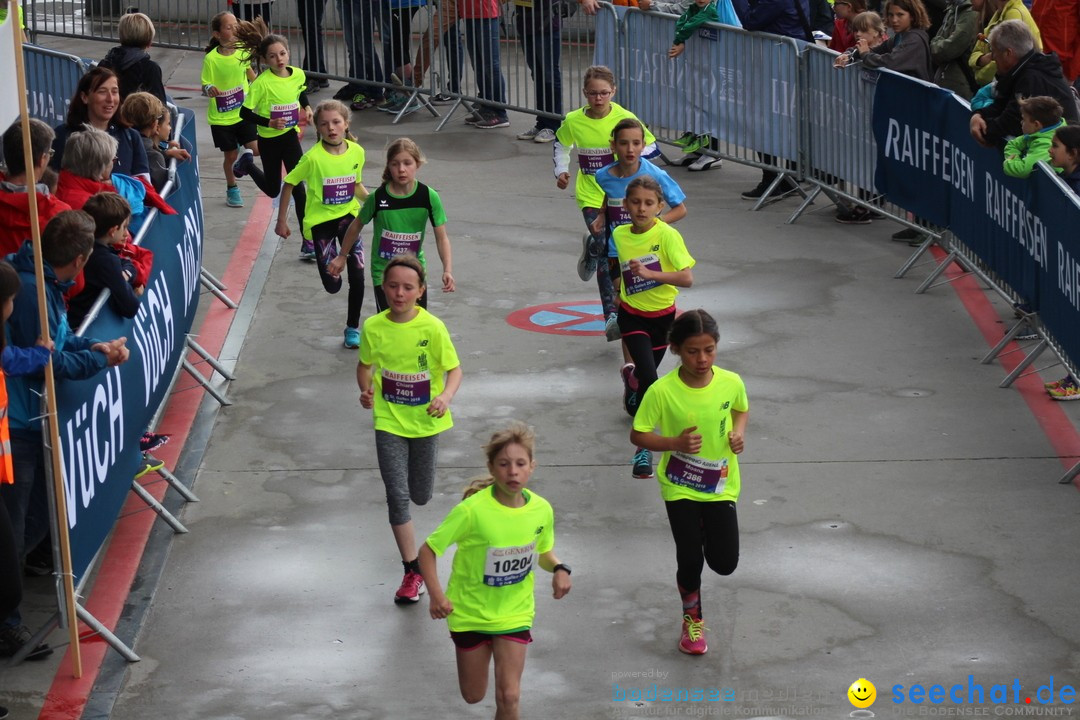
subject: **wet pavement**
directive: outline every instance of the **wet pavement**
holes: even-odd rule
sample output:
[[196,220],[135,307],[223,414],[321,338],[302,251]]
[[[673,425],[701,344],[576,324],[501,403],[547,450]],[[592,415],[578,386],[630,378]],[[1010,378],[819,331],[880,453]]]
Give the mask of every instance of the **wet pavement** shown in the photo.
[[[679,306],[707,308],[721,324],[718,364],[744,376],[751,405],[739,506],[742,545],[739,569],[726,579],[705,572],[703,594],[710,652],[697,659],[676,652],[680,615],[672,541],[655,481],[630,477],[629,419],[620,407],[619,348],[597,337],[545,334],[512,327],[506,316],[531,305],[596,303],[595,288],[574,274],[583,226],[571,194],[554,189],[548,146],[514,140],[530,122],[517,114],[510,129],[478,131],[453,118],[441,133],[419,112],[393,127],[389,115],[371,110],[355,115],[353,127],[369,156],[363,179],[373,188],[381,174],[384,145],[402,134],[416,139],[429,159],[419,178],[439,191],[448,214],[458,292],[432,294],[431,311],[446,322],[461,358],[465,381],[452,405],[456,426],[442,437],[435,498],[413,512],[419,539],[436,527],[483,464],[481,444],[511,417],[537,428],[539,467],[530,485],[556,508],[557,554],[575,568],[570,596],[552,601],[546,576],[537,579],[537,617],[523,683],[522,718],[745,717],[838,717],[852,712],[846,688],[861,676],[877,685],[876,715],[920,715],[952,708],[1001,716],[1033,710],[1067,713],[1072,706],[1043,707],[1034,693],[1041,684],[1076,685],[1080,636],[1074,580],[1080,545],[1080,501],[1074,487],[1057,485],[1063,465],[1019,390],[998,388],[1002,366],[978,364],[988,344],[951,287],[916,296],[919,274],[891,279],[911,248],[888,240],[896,225],[842,226],[821,202],[795,226],[784,223],[796,205],[787,200],[752,214],[738,193],[756,184],[757,172],[731,164],[703,173],[671,170],[688,195],[689,216],[678,226],[696,260],[695,285],[680,296]],[[202,501],[182,510],[190,534],[174,538],[135,649],[144,660],[124,667],[112,660],[100,682],[93,717],[144,719],[491,717],[494,697],[469,707],[460,699],[446,625],[428,618],[426,601],[405,609],[390,602],[402,571],[387,523],[370,415],[358,406],[354,352],[341,348],[345,297],[324,294],[313,265],[296,260],[296,244],[267,233],[255,267],[262,287],[233,327],[236,379],[227,390],[234,404],[216,414],[194,486]],[[225,209],[221,169],[206,132],[200,132],[210,271],[224,268],[246,212]],[[33,717],[51,678],[41,666],[0,671],[0,699],[17,718]],[[196,88],[201,54],[159,50],[174,70],[166,85],[201,117],[206,100],[177,88]],[[964,685],[964,704],[893,703],[915,685]],[[718,700],[697,702],[630,701],[656,688],[715,689]],[[1073,439],[1076,409],[1036,397],[1035,413]],[[991,703],[991,686],[1018,681],[1020,702]],[[986,687],[986,701],[967,704],[968,682]],[[1005,318],[1007,309],[987,291],[984,299]],[[84,56],[99,56],[107,46],[85,43]]]

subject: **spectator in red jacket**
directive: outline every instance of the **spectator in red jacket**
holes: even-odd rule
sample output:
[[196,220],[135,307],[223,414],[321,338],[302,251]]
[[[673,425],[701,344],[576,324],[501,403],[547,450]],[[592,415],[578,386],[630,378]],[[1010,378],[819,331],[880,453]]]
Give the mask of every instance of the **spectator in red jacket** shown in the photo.
[[[40,229],[44,227],[50,219],[61,211],[70,209],[69,205],[50,193],[47,186],[41,182],[52,154],[51,146],[55,132],[45,123],[36,119],[30,119],[31,152],[37,163],[28,172],[25,163],[21,122],[17,120],[3,135],[3,150],[7,171],[0,183],[0,257],[16,252],[25,240],[31,238],[28,188],[30,184],[35,184]],[[28,182],[32,174],[33,183]]]
[[1056,53],[1060,59],[1064,76],[1069,83],[1076,83],[1080,78],[1080,0],[1034,0],[1031,9],[1031,14],[1040,31],[1045,51]]
[[841,53],[856,45],[854,30],[851,23],[855,16],[867,10],[865,0],[835,0],[833,7],[835,16],[834,26],[829,44],[829,48]]

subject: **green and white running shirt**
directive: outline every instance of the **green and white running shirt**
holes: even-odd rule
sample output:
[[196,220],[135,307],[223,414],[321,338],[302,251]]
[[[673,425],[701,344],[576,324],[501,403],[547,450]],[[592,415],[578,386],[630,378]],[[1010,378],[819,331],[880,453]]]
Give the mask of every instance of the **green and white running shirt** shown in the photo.
[[554,546],[554,519],[552,506],[543,498],[528,490],[521,490],[527,502],[520,508],[509,508],[495,500],[492,486],[480,491],[456,505],[426,542],[439,557],[451,546],[457,545],[446,593],[454,608],[447,620],[450,631],[475,631],[487,633],[505,633],[531,628],[535,614],[534,575],[538,555],[550,551]]
[[374,220],[371,238],[370,260],[372,284],[377,286],[382,284],[382,274],[388,261],[397,255],[414,253],[426,271],[426,262],[423,247],[428,222],[434,228],[445,224],[447,219],[438,193],[417,180],[412,192],[404,196],[397,196],[390,193],[385,183],[369,195],[360,209],[359,220],[366,225]]
[[664,452],[657,471],[663,501],[686,499],[698,501],[737,501],[741,487],[738,457],[731,449],[728,434],[732,429],[731,411],[748,412],[749,406],[744,384],[739,374],[713,366],[713,379],[705,388],[691,388],[682,381],[677,368],[664,375],[648,388],[634,417],[633,428],[639,432],[656,432],[665,437],[676,437],[686,428],[695,426],[702,437],[702,447],[696,455],[675,452]]
[[349,215],[356,216],[361,205],[355,195],[361,184],[361,175],[366,153],[359,144],[345,139],[346,151],[338,156],[330,153],[321,141],[304,154],[293,169],[285,176],[284,181],[294,186],[306,182],[306,202],[302,233],[305,238],[311,239],[311,227]]

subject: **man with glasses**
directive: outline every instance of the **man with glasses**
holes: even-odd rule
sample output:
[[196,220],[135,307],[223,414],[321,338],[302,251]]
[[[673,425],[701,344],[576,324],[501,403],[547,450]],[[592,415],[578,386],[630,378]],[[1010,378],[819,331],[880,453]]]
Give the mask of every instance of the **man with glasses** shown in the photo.
[[1061,63],[1054,54],[1042,54],[1036,49],[1034,36],[1022,20],[1009,20],[998,25],[991,31],[989,39],[990,51],[997,65],[995,103],[974,112],[970,121],[970,132],[977,141],[987,147],[1003,147],[1007,137],[1024,134],[1021,125],[1021,113],[1018,100],[1025,97],[1050,96],[1061,104],[1066,123],[1078,123],[1077,103],[1062,73]]

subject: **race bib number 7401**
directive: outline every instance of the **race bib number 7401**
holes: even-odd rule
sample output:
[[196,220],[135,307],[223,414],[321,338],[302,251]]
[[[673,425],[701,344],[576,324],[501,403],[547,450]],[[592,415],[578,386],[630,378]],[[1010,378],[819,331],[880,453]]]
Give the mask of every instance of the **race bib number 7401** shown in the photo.
[[493,587],[500,587],[518,583],[525,579],[532,570],[534,565],[536,542],[527,545],[514,547],[488,548],[483,579],[484,584]]

